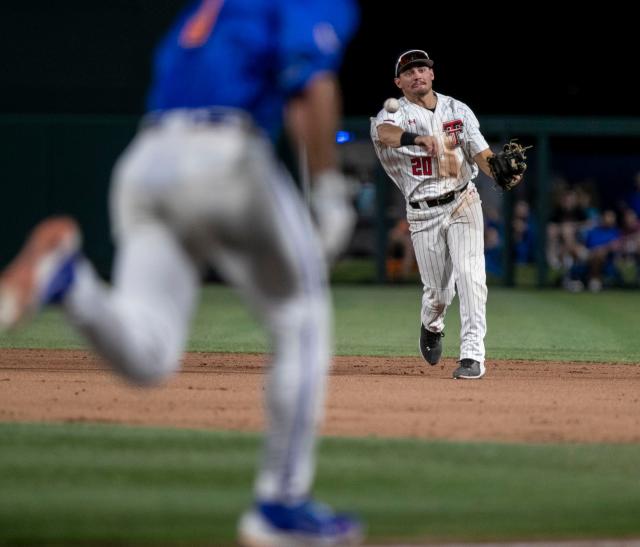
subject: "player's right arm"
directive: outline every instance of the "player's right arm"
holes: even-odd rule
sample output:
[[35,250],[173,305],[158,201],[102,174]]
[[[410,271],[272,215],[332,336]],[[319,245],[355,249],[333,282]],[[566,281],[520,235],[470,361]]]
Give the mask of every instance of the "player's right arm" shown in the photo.
[[341,106],[341,95],[337,78],[334,73],[327,72],[318,75],[309,82],[302,93],[291,100],[288,105],[287,120],[287,129],[295,142],[304,144],[307,153],[308,167],[312,179],[324,171],[337,169],[337,152],[335,144],[335,136],[340,118]]
[[341,97],[337,74],[345,46],[357,27],[358,7],[354,0],[331,4],[320,0],[282,2],[282,35],[279,40],[280,71],[279,82],[288,98],[287,128],[294,141],[304,147],[312,183],[311,202],[317,223],[318,232],[327,257],[330,261],[339,254],[348,243],[356,218],[350,202],[348,184],[338,166],[335,137],[341,115]]
[[397,148],[401,146],[401,136],[404,131],[401,127],[389,124],[382,124],[377,126],[378,138],[381,143],[385,145],[393,148]]
[[[378,138],[381,143],[392,148],[398,148],[402,146],[402,136],[405,131],[400,127],[386,123],[377,126]],[[427,154],[432,155],[438,155],[438,147],[436,139],[432,136],[418,135],[413,140],[413,144],[419,146],[424,149]]]

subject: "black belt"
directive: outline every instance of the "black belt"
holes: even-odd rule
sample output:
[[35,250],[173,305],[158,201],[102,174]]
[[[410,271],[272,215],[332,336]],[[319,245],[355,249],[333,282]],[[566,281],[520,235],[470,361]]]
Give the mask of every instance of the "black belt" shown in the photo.
[[428,200],[423,200],[415,202],[410,202],[409,204],[412,208],[417,209],[424,208],[420,205],[425,203],[427,207],[431,207],[448,204],[456,198],[456,196],[460,194],[465,191],[469,183],[466,183],[464,186],[457,190],[451,191],[436,198]]

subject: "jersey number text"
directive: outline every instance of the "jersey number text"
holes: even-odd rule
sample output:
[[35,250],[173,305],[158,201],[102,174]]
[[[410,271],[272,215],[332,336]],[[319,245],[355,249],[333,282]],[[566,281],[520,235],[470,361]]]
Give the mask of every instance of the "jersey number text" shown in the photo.
[[415,157],[411,159],[412,170],[412,174],[416,176],[427,176],[432,175],[432,158],[428,156],[424,156],[420,157]]

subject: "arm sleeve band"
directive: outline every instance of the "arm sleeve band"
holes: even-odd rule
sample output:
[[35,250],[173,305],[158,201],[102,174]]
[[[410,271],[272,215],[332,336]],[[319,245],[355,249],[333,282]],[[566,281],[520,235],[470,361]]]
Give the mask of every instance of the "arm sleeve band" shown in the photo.
[[407,146],[414,145],[416,138],[420,136],[419,135],[415,133],[407,132],[406,131],[402,133],[400,140],[400,145],[403,146]]

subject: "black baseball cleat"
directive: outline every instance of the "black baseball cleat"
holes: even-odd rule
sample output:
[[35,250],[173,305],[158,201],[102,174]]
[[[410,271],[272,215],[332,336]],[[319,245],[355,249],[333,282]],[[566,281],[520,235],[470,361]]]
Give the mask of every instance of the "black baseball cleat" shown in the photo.
[[459,366],[453,373],[453,379],[480,379],[485,373],[485,368],[484,364],[472,359],[466,358],[468,359],[462,359],[458,362]]
[[440,332],[438,333],[430,331],[421,324],[421,331],[419,343],[419,349],[422,356],[426,362],[433,366],[439,362],[442,352],[442,337],[444,337],[444,332]]

